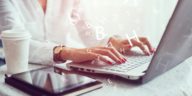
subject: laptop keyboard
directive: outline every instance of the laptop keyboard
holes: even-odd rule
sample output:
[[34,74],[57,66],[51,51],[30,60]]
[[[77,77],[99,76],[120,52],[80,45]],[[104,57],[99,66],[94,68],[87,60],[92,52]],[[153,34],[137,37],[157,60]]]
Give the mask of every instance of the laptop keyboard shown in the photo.
[[116,64],[112,66],[107,66],[101,68],[103,69],[111,71],[124,72],[130,71],[130,70],[140,66],[142,65],[150,62],[153,56],[154,55],[148,56],[143,55],[137,56],[139,55],[135,56],[127,56],[127,61],[125,63],[121,64]]

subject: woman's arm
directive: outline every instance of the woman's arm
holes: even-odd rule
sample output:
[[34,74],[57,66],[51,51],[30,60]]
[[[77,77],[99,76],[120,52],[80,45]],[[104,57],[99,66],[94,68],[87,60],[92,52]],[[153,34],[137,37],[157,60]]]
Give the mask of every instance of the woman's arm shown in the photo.
[[[126,61],[114,48],[106,47],[96,47],[79,49],[73,48],[64,47],[60,53],[59,58],[61,58],[64,60],[71,60],[75,62],[82,62],[89,61],[93,60],[98,59],[102,61],[107,63],[112,64],[111,60],[110,60],[105,57],[107,57],[120,64]],[[53,58],[53,50],[56,45],[56,44],[49,42],[43,42],[35,40],[32,39],[30,43],[29,56],[29,61],[30,63],[45,64],[52,64],[54,63]],[[11,2],[11,0],[0,0],[0,10],[1,18],[0,16],[1,23],[0,21],[1,28],[0,26],[1,31],[5,30],[9,30],[13,28],[15,27],[13,26],[19,26],[24,27],[24,26],[19,17],[16,11]],[[29,29],[28,31],[30,31]]]

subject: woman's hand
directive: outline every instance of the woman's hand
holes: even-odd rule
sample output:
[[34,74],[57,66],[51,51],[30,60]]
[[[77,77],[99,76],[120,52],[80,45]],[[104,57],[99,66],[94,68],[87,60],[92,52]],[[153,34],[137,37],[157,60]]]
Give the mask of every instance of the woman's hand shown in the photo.
[[[120,52],[120,53],[124,54],[124,52],[130,51],[131,48],[136,46],[137,47],[138,47],[142,50],[145,55],[149,55],[155,52],[155,50],[151,45],[147,38],[145,37],[138,37],[138,39],[136,38],[134,38],[129,41],[128,39],[124,39],[113,37],[111,37],[108,43],[112,45],[114,45],[112,46]],[[145,47],[146,45],[147,47],[147,48]]]
[[108,57],[114,61],[119,64],[124,63],[126,60],[115,48],[111,47],[102,47],[86,48],[81,49],[71,48],[66,47],[62,50],[61,54],[61,58],[63,58],[65,60],[72,60],[74,62],[78,62],[78,63],[82,62],[95,60],[98,59],[109,64],[112,64],[111,60],[110,60],[105,57]]

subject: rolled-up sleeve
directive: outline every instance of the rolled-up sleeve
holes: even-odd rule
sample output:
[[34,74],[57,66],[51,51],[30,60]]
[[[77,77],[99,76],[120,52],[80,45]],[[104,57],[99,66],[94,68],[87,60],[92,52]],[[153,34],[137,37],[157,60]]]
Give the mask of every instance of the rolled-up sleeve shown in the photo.
[[55,43],[47,42],[42,42],[35,40],[31,40],[30,44],[29,61],[31,63],[42,64],[46,64],[50,65],[54,64],[53,57],[53,49],[55,45],[56,47],[56,44]]

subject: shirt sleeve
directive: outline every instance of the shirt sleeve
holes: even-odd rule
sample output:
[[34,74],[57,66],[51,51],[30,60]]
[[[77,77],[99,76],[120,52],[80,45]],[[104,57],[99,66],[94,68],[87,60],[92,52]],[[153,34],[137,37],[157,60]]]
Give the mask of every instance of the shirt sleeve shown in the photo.
[[79,33],[79,35],[81,39],[84,43],[85,45],[89,47],[98,46],[102,46],[106,45],[110,36],[109,36],[104,32],[95,30],[95,28],[92,28],[94,27],[88,25],[86,18],[86,17],[81,9],[83,9],[80,6],[80,0],[75,0],[73,9],[71,17],[73,21],[74,25],[75,23],[76,28]]
[[[49,42],[43,42],[35,40],[31,40],[30,42],[29,53],[29,61],[30,63],[43,64],[49,64],[49,65],[54,63],[53,58],[53,48],[56,44]],[[17,12],[13,6],[10,0],[0,0],[0,32],[4,31],[5,30],[9,30],[15,27],[16,25],[16,27],[21,26],[19,27],[24,27],[23,22],[22,24],[21,20],[18,15]],[[29,29],[28,31],[30,31]]]
[[55,63],[53,60],[53,49],[56,45],[55,43],[49,42],[42,42],[35,40],[31,40],[30,45],[29,58],[29,62],[31,63],[40,64],[51,65]]

